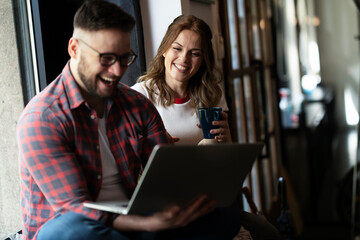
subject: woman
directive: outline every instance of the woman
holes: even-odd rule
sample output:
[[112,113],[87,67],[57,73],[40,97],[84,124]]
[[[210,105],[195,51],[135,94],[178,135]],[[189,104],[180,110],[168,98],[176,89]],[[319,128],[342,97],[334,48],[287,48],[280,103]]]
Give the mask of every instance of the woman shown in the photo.
[[[222,112],[223,120],[219,121],[214,121],[213,124],[221,127],[220,128],[211,130],[211,134],[218,134],[214,139],[219,142],[231,142],[231,137],[227,120],[228,116],[226,112],[228,108],[222,92],[220,75],[215,66],[214,53],[211,42],[212,34],[208,25],[200,19],[194,16],[187,16],[181,15],[174,20],[170,25],[161,43],[157,53],[153,61],[149,65],[147,73],[139,78],[138,81],[132,88],[142,93],[146,96],[153,102],[160,114],[167,130],[173,137],[175,141],[179,140],[179,143],[191,143],[196,144],[204,142],[202,130],[199,127],[199,121],[197,113],[197,109],[201,107],[213,107],[220,106],[224,111]],[[248,232],[242,228],[237,236],[246,239],[280,239],[280,235],[276,228],[264,219],[254,214],[243,212],[241,217],[243,226],[251,232],[251,237]]]
[[175,19],[169,27],[160,45],[157,53],[154,59],[149,65],[147,73],[139,78],[137,82],[132,88],[142,93],[146,96],[153,102],[160,114],[167,130],[175,141],[179,141],[179,143],[187,143],[198,144],[203,138],[202,131],[199,126],[199,121],[197,113],[197,109],[201,107],[213,107],[220,106],[223,110],[222,115],[224,120],[218,121],[214,121],[213,124],[221,127],[220,128],[211,130],[211,134],[218,134],[215,138],[217,142],[231,142],[231,137],[228,124],[226,111],[228,110],[221,87],[221,77],[215,66],[214,52],[212,46],[212,32],[208,25],[202,20],[194,16],[187,16],[181,15]]

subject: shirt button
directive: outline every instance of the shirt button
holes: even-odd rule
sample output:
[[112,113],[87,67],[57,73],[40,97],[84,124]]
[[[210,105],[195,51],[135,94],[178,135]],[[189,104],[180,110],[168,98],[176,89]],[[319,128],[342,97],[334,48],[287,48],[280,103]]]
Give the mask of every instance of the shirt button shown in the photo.
[[102,177],[100,176],[102,175],[99,175],[97,177],[99,181]]
[[93,115],[90,116],[91,119],[95,119],[95,116]]
[[100,149],[99,145],[97,145],[96,148],[98,151]]

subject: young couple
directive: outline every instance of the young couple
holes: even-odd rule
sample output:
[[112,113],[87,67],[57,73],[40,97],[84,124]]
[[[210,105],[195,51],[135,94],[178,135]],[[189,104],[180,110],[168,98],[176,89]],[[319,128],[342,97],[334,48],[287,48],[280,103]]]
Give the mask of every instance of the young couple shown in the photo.
[[[130,47],[130,34],[135,22],[131,17],[116,5],[102,0],[88,0],[80,7],[74,18],[74,31],[67,47],[70,59],[59,76],[40,93],[31,100],[22,113],[17,126],[17,137],[19,149],[23,235],[25,239],[219,239],[231,239],[237,235],[242,225],[249,231],[254,239],[281,239],[278,231],[265,220],[235,207],[215,209],[214,202],[206,196],[201,196],[185,208],[173,206],[163,211],[147,215],[119,215],[83,207],[84,202],[102,200],[128,200],[134,190],[140,170],[145,164],[155,144],[167,144],[179,141],[197,143],[203,138],[195,111],[198,107],[220,106],[228,110],[220,86],[221,82],[214,73],[215,68],[210,29],[202,20],[192,16],[180,16],[170,25],[156,56],[145,75],[133,87],[136,91],[120,83],[121,78],[136,56]],[[231,142],[226,112],[223,112],[224,120],[216,122],[221,128],[213,130],[219,142]]]

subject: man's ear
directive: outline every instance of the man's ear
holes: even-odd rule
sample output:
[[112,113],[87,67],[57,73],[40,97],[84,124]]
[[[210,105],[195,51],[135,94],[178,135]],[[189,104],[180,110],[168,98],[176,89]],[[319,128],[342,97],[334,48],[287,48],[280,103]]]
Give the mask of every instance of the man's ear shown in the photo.
[[77,58],[79,53],[78,54],[79,48],[78,50],[79,46],[78,41],[74,38],[70,38],[68,46],[68,52],[70,56],[70,57],[75,59]]

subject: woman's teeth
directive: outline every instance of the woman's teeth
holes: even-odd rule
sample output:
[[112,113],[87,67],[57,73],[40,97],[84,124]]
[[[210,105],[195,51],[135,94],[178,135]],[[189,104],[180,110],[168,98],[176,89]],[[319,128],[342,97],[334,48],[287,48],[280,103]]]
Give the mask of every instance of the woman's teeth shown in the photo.
[[175,65],[178,69],[183,71],[186,70],[186,67],[184,67],[180,65],[175,64]]

